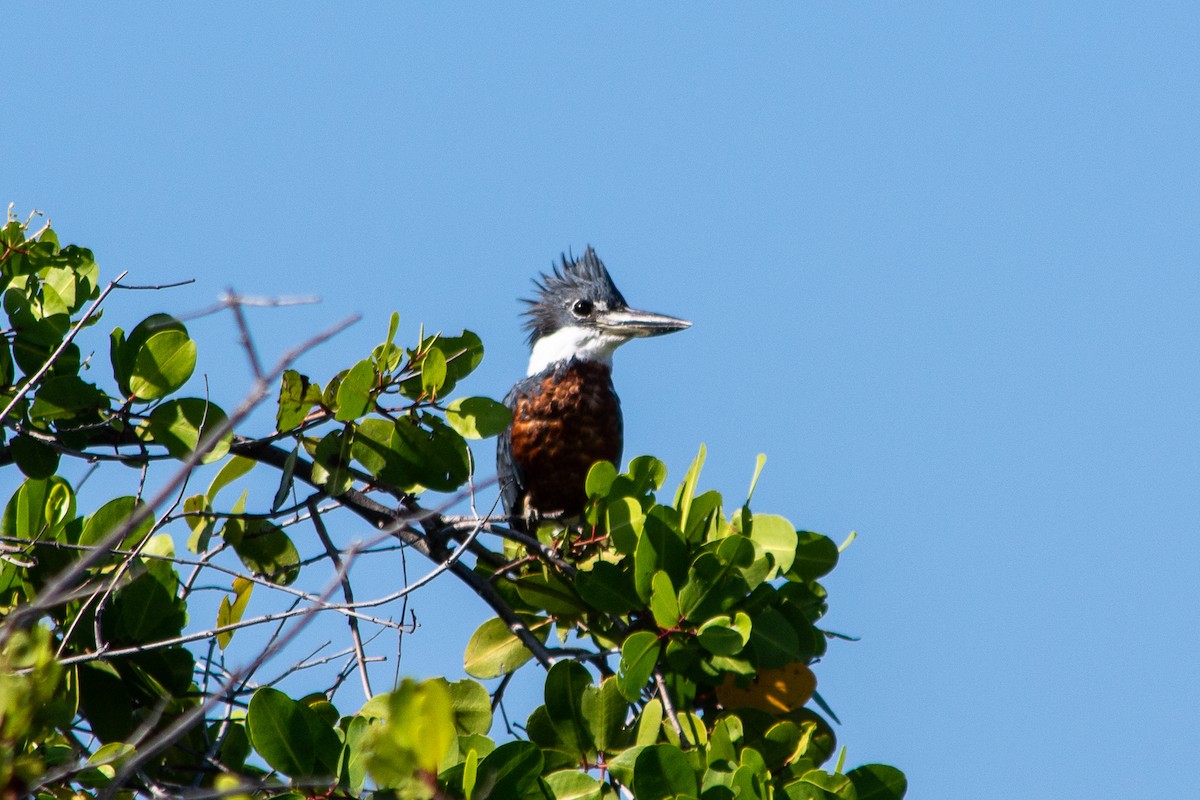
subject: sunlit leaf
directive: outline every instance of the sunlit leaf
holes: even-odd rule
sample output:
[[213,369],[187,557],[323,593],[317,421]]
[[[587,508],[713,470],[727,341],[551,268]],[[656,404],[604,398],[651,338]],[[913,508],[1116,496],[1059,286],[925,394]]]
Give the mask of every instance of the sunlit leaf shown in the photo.
[[[464,659],[464,667],[467,673],[478,679],[494,678],[512,672],[532,658],[532,653],[501,618],[491,618],[483,623],[474,633],[468,643]],[[538,641],[545,642],[549,632],[550,619],[527,614],[519,614],[528,629]]]
[[467,439],[483,439],[498,435],[506,430],[511,420],[511,411],[503,404],[485,397],[457,398],[447,405],[446,414],[446,423]]
[[373,363],[369,360],[363,360],[356,363],[343,377],[337,391],[337,407],[335,415],[336,420],[345,422],[354,420],[366,413],[371,405],[371,395],[376,383],[376,375]]
[[386,787],[401,787],[419,771],[434,772],[446,753],[457,741],[450,696],[445,680],[434,679],[418,683],[406,678],[395,691],[372,699],[372,706],[381,712],[382,723],[370,726],[365,743],[368,750],[367,768],[377,782]]
[[423,395],[433,397],[438,396],[447,376],[447,369],[446,356],[439,347],[431,346],[426,352],[421,362],[421,382]]
[[796,555],[797,545],[797,533],[793,524],[782,516],[763,514],[754,514],[749,537],[773,557],[777,570],[776,574],[786,573],[791,567]]
[[220,490],[234,481],[248,474],[257,463],[252,459],[235,455],[225,463],[210,484],[206,493],[207,500],[211,504],[215,499]]
[[669,576],[665,572],[660,570],[655,573],[652,578],[649,605],[657,625],[663,629],[673,629],[679,624],[681,616],[679,604],[674,587]]
[[286,370],[282,377],[276,419],[276,429],[281,432],[293,430],[301,425],[314,405],[321,402],[322,393],[319,385],[312,383],[308,377],[294,370]]
[[[148,419],[148,429],[155,443],[163,445],[171,455],[181,460],[188,458],[209,433],[225,423],[227,418],[223,410],[211,402],[197,398],[184,398],[168,401],[155,408]],[[200,463],[211,463],[221,459],[228,453],[232,438],[231,433],[224,433],[200,459]]]
[[196,345],[183,331],[167,330],[150,335],[136,352],[129,377],[129,387],[132,394],[139,399],[145,401],[159,399],[181,388],[191,376],[196,364]]
[[618,675],[620,688],[626,699],[633,701],[639,697],[656,666],[661,649],[658,637],[649,631],[637,631],[627,637],[621,647],[621,657]]
[[[222,597],[217,617],[217,626],[222,627],[240,622],[250,598],[254,583],[244,578],[236,577],[233,582],[234,601],[230,602],[228,595]],[[217,634],[217,644],[223,650],[227,647],[234,634],[234,630],[229,630]]]

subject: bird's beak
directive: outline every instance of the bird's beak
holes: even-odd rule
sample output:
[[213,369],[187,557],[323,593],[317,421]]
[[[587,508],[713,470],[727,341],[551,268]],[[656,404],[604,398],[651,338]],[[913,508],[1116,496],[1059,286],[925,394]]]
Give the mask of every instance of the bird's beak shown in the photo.
[[687,329],[693,324],[689,321],[656,313],[626,308],[604,312],[596,321],[600,328],[630,338],[656,336]]

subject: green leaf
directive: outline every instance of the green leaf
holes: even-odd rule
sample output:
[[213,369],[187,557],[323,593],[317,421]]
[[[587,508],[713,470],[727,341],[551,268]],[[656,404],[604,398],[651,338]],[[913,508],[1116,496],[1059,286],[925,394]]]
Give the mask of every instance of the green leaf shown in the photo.
[[80,663],[77,675],[79,686],[80,712],[88,721],[92,733],[102,742],[125,741],[134,730],[133,704],[128,687],[113,667],[105,663]]
[[701,444],[698,454],[690,466],[678,491],[675,505],[679,510],[680,514],[681,528],[686,530],[688,526],[690,509],[700,474],[706,458],[706,447]]
[[483,439],[498,435],[507,429],[511,421],[511,411],[503,404],[486,397],[467,397],[454,399],[446,408],[446,423],[466,439]]
[[639,538],[644,528],[645,518],[641,505],[635,499],[628,497],[609,498],[605,504],[605,528],[614,546],[620,553],[628,555],[635,552]]
[[13,460],[24,475],[33,479],[45,479],[54,475],[57,471],[60,459],[58,452],[45,443],[26,435],[17,435],[10,441],[10,450]]
[[345,422],[354,420],[366,413],[370,408],[372,400],[371,394],[376,386],[377,378],[374,365],[371,360],[362,360],[355,364],[343,377],[337,391],[337,408],[334,416],[335,420]]
[[300,556],[295,546],[283,530],[269,521],[260,519],[243,520],[234,518],[228,520],[221,532],[222,537],[231,544],[243,564],[256,575],[281,586],[287,586],[295,581],[300,572]]
[[457,741],[449,691],[443,678],[428,680],[419,684],[406,678],[396,691],[373,698],[361,712],[366,716],[369,710],[378,710],[384,721],[370,727],[366,743],[369,753],[367,765],[369,771],[382,788],[400,788],[413,779],[417,772],[433,773]]
[[0,534],[6,537],[30,540],[41,538],[57,538],[56,531],[61,532],[63,524],[75,516],[75,502],[74,495],[66,481],[56,475],[46,479],[26,479],[10,499],[0,520]]
[[666,630],[677,628],[682,617],[677,596],[670,578],[666,572],[660,570],[654,573],[652,580],[651,595],[649,602],[650,609],[659,628]]
[[671,744],[655,744],[647,747],[638,754],[635,764],[632,789],[637,800],[668,800],[677,796],[698,797],[699,793],[695,772],[689,762],[688,758],[679,747]]
[[130,392],[138,399],[147,401],[161,398],[181,388],[191,376],[195,368],[197,351],[195,344],[184,331],[166,330],[155,333],[148,337],[138,350],[134,358],[129,379]]
[[613,752],[623,748],[628,737],[624,729],[624,724],[629,712],[629,704],[622,694],[617,676],[610,676],[603,680],[599,687],[589,687],[585,689],[582,701],[582,714],[590,731],[596,749],[602,752]]
[[247,713],[247,728],[254,748],[272,768],[296,779],[336,776],[338,757],[341,745],[333,729],[320,720],[317,714],[303,704],[292,699],[282,692],[268,687],[262,687],[255,692],[250,701]]
[[745,505],[747,508],[750,504],[760,476],[767,459],[766,454],[760,453],[757,457],[754,472],[750,484]]
[[688,524],[685,531],[685,539],[691,543],[701,543],[718,538],[726,533],[727,529],[724,525],[724,519],[722,515],[723,499],[720,493],[710,490],[696,496],[693,500],[689,512]]
[[659,737],[663,716],[663,707],[660,698],[653,698],[644,705],[642,712],[638,719],[635,735],[635,744],[644,746],[656,743]]
[[380,477],[405,490],[420,485],[436,491],[453,491],[466,481],[470,468],[470,456],[466,442],[457,432],[432,415],[423,415],[420,425],[409,417],[403,417],[396,422],[389,446],[389,466],[394,464],[394,474],[382,473]]
[[552,574],[533,573],[519,578],[514,582],[520,598],[531,607],[544,610],[550,614],[558,616],[568,616],[580,614],[586,610],[579,597],[568,584]]
[[679,534],[665,517],[667,510],[657,505],[646,518],[641,536],[638,540],[634,558],[634,582],[639,597],[648,601],[651,595],[653,574],[660,570],[666,571],[674,583],[682,583],[687,574],[687,548]]
[[186,604],[171,592],[152,574],[145,574],[116,592],[113,601],[106,610],[104,618],[106,634],[112,639],[130,645],[135,645],[178,636],[187,620]]
[[[209,433],[225,423],[227,418],[223,410],[211,402],[196,398],[185,398],[166,401],[151,412],[148,422],[148,429],[155,443],[163,445],[171,455],[181,460],[188,458]],[[211,449],[201,457],[200,463],[211,463],[219,460],[227,454],[232,440],[232,434],[227,432],[212,444]]]
[[817,580],[830,572],[836,566],[839,556],[837,545],[830,539],[822,534],[806,531],[797,531],[797,544],[795,557],[787,577],[792,580]]
[[439,391],[445,383],[447,375],[447,366],[446,357],[439,347],[430,346],[421,361],[421,379],[422,393],[429,397],[435,397],[439,395]]
[[211,508],[205,496],[198,494],[184,499],[183,510],[188,516],[184,517],[191,531],[188,541],[188,549],[193,553],[198,554],[207,550],[212,535],[215,529],[215,518],[207,516],[205,512],[211,512]]
[[798,538],[794,525],[783,517],[775,515],[755,514],[752,518],[750,538],[772,556],[777,569],[774,575],[786,573],[791,567],[796,556]]
[[637,604],[637,598],[630,575],[624,568],[610,562],[597,560],[590,569],[577,572],[574,582],[575,588],[583,600],[594,609],[611,614],[623,614],[632,610]]
[[541,750],[530,741],[513,741],[498,747],[485,757],[478,767],[471,800],[514,800],[523,796],[537,781],[542,771],[544,763]]
[[442,385],[442,395],[448,394],[458,382],[470,374],[479,364],[483,357],[484,349],[480,339],[475,333],[464,329],[459,337],[438,336],[437,345],[446,358],[446,377]]
[[[217,623],[218,627],[235,624],[241,621],[253,589],[253,581],[237,576],[233,581],[234,602],[230,603],[228,596],[223,596],[218,610]],[[216,639],[221,650],[225,650],[233,636],[234,630],[217,633]]]
[[798,659],[799,655],[799,644],[795,629],[776,608],[766,608],[754,617],[750,640],[756,657],[756,664],[759,668],[770,667],[781,667]]
[[10,346],[6,338],[0,337],[0,389],[11,386],[15,380],[15,365],[13,360]]
[[856,800],[855,787],[847,775],[831,773],[820,770],[810,770],[802,775],[800,781],[817,787],[827,793],[826,797],[831,796],[840,800]]
[[858,800],[900,800],[905,796],[907,789],[907,782],[904,774],[899,770],[891,766],[879,764],[867,764],[851,770],[845,774],[854,787]]
[[[708,551],[698,555],[689,570],[687,580],[679,594],[680,609],[686,620],[693,624],[730,609],[749,594],[749,587],[735,563],[726,562]],[[722,541],[722,547],[735,536]],[[747,544],[752,554],[753,547]],[[740,541],[745,537],[737,536]]]
[[[83,546],[91,547],[99,544],[117,528],[127,526],[136,510],[146,507],[146,503],[138,501],[134,496],[122,496],[110,500],[86,519],[78,543]],[[154,519],[152,514],[147,514],[136,526],[129,529],[115,547],[122,549],[130,549],[140,544],[153,528]]]
[[278,431],[283,432],[292,430],[300,426],[314,405],[321,402],[322,397],[319,385],[311,383],[309,378],[294,370],[286,370],[282,377],[276,418]]
[[588,498],[598,498],[607,496],[617,476],[617,468],[609,461],[599,461],[590,468],[585,481],[585,490]]
[[381,374],[390,373],[397,369],[403,357],[403,351],[393,343],[399,324],[399,316],[398,312],[392,312],[389,321],[388,333],[385,341],[376,347],[373,351],[373,357],[377,369]]
[[599,780],[575,769],[569,769],[551,773],[544,778],[552,791],[555,800],[602,800],[602,785]]
[[705,622],[698,631],[698,638],[701,646],[711,653],[718,655],[732,656],[740,653],[750,639],[752,627],[750,617],[744,612],[738,611],[735,615],[715,617]]
[[110,347],[114,376],[123,394],[131,395],[130,383],[139,353],[150,337],[154,334],[172,332],[181,334],[186,338],[188,333],[183,323],[169,315],[160,313],[149,316],[141,322],[125,337],[121,329],[115,329],[110,338]]
[[473,680],[465,678],[454,682],[446,684],[454,716],[455,729],[459,735],[486,734],[491,727],[493,716],[490,697],[485,687]]
[[299,441],[287,457],[280,475],[280,482],[272,502],[271,511],[274,512],[279,510],[287,499],[292,489],[294,477],[294,471],[298,456],[299,448]]
[[629,494],[636,496],[655,491],[661,488],[665,482],[667,475],[666,465],[658,459],[651,456],[638,456],[631,461],[626,475],[630,478]]
[[108,401],[104,394],[93,384],[84,381],[74,374],[47,378],[38,388],[34,401],[29,412],[30,418],[47,422],[62,419],[70,419],[85,411],[108,409]]
[[225,463],[210,484],[206,494],[206,498],[210,504],[214,501],[220,490],[239,478],[249,473],[257,463],[252,459],[235,455]]
[[563,660],[556,663],[548,670],[544,686],[544,702],[548,715],[562,748],[582,759],[595,750],[588,722],[583,713],[583,696],[586,688],[592,686],[592,677],[585,667],[577,661]]
[[370,754],[366,744],[367,736],[370,724],[366,718],[360,715],[354,715],[345,725],[345,744],[339,766],[339,772],[343,786],[348,787],[351,795],[356,796],[361,795],[367,776],[367,762]]
[[[467,673],[476,678],[483,679],[495,678],[512,672],[532,658],[532,654],[502,619],[495,617],[484,622],[474,633],[468,643],[464,658],[464,667]],[[519,617],[538,641],[545,642],[549,632],[551,619],[519,613]]]
[[346,492],[353,485],[354,477],[350,470],[354,442],[357,438],[353,425],[347,428],[331,431],[323,437],[317,446],[313,456],[312,480],[323,488],[328,495],[336,497]]
[[626,699],[632,702],[639,698],[643,689],[656,667],[661,650],[661,643],[654,633],[647,631],[637,631],[627,637],[621,647],[621,656],[618,677],[621,690]]

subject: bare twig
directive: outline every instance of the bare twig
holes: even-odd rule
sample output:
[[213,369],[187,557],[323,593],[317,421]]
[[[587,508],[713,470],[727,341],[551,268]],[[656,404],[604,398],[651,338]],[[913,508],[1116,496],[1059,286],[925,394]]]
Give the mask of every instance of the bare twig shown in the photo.
[[[373,696],[366,665],[366,659],[357,619],[353,616],[348,616],[347,620],[353,643],[355,656],[366,699],[370,700]],[[315,501],[309,500],[309,507],[311,518],[318,535],[331,561],[337,570],[344,573],[339,552],[330,538]],[[343,574],[342,588],[347,604],[354,604],[353,590],[348,575]]]
[[174,288],[196,283],[196,278],[190,278],[170,283],[153,285],[128,285],[118,283],[115,288],[123,290],[139,291],[146,290],[160,290]]
[[[143,744],[116,772],[113,778],[98,795],[99,800],[110,800],[145,763],[171,744],[204,718],[207,713],[221,699],[222,693],[213,693],[181,715],[151,740]],[[315,605],[285,634],[278,637],[246,666],[236,671],[226,683],[229,688],[244,676],[250,674],[294,639],[306,626],[318,609]],[[322,599],[327,599],[340,583],[345,571],[353,562],[356,552],[352,546],[339,570],[322,594]]]
[[8,618],[9,624],[0,629],[0,645],[15,630],[35,619],[47,610],[56,606],[83,574],[100,563],[114,546],[131,530],[135,529],[171,497],[216,443],[233,431],[268,395],[271,381],[275,379],[300,355],[339,333],[360,318],[356,315],[340,322],[311,338],[284,355],[268,376],[256,381],[250,393],[225,421],[206,433],[198,444],[196,449],[185,458],[181,467],[148,503],[137,507],[125,523],[117,527],[96,544],[93,550],[74,562],[51,579],[35,599],[13,611]]
[[687,747],[692,744],[686,740],[681,724],[678,719],[661,671],[656,668],[653,674],[658,691],[658,694],[663,704],[664,711],[677,735],[678,735],[682,746]]

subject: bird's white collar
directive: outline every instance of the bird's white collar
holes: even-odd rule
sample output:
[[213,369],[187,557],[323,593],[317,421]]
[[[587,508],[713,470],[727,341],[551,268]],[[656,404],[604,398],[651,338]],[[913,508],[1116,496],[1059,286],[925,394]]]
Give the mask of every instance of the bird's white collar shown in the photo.
[[614,333],[581,326],[567,326],[547,336],[541,337],[534,343],[528,367],[527,376],[535,375],[554,364],[572,359],[597,361],[611,366],[613,352],[629,338]]

